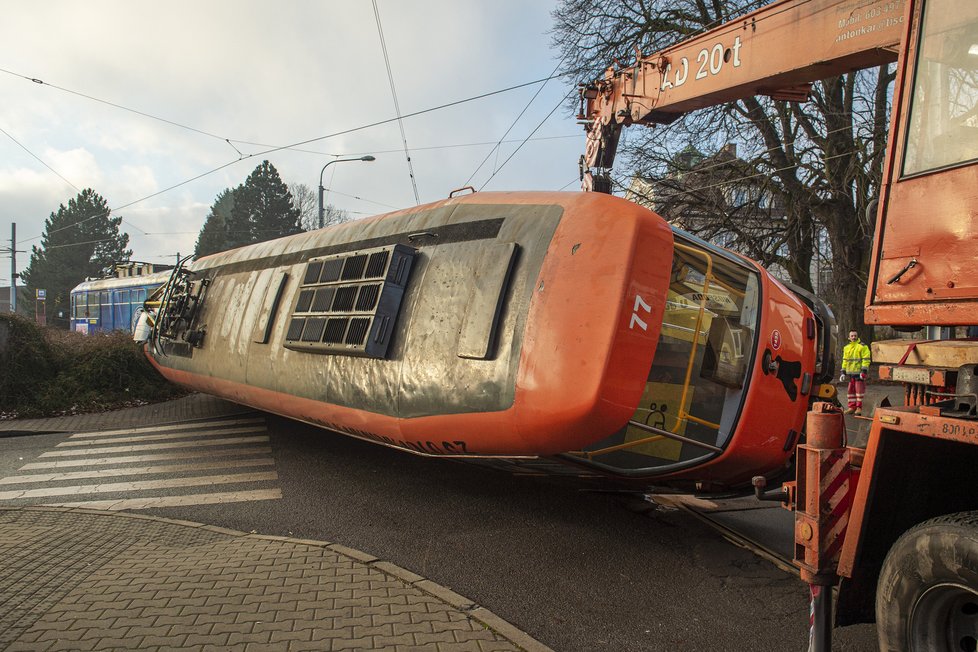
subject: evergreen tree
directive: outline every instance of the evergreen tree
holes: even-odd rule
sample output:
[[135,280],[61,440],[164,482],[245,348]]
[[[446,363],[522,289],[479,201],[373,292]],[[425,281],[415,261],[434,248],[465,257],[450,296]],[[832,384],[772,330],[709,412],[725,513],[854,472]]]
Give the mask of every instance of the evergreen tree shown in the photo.
[[281,179],[275,167],[265,160],[249,176],[244,184],[235,190],[231,218],[227,223],[229,242],[235,247],[247,244],[265,241],[301,232],[300,221],[300,211],[293,204],[293,200],[288,188]]
[[[62,204],[46,221],[40,247],[33,246],[30,262],[22,276],[33,297],[37,289],[46,289],[46,311],[55,323],[67,323],[70,307],[70,289],[87,278],[100,276],[115,263],[128,260],[133,252],[127,249],[129,235],[118,230],[123,218],[113,218],[107,203],[94,189],[86,188],[66,205]],[[59,312],[64,314],[64,320],[56,320]]]
[[225,189],[217,197],[213,204],[202,228],[195,246],[194,255],[198,258],[231,248],[229,241],[228,226],[234,204],[234,189]]

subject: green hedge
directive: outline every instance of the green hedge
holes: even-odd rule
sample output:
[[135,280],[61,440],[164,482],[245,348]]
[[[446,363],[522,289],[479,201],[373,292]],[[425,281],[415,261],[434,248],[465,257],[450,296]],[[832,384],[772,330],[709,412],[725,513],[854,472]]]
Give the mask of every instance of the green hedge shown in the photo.
[[169,383],[148,363],[141,346],[132,341],[128,333],[120,332],[88,335],[53,329],[42,329],[27,319],[10,314],[0,314],[0,412],[5,417],[33,417],[99,411],[164,400],[182,395],[184,391]]

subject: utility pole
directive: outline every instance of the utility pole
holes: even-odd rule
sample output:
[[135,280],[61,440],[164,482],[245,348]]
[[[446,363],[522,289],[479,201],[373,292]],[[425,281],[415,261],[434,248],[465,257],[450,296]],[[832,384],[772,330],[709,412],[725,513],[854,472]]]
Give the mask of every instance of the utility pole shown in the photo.
[[10,244],[11,266],[10,291],[10,312],[16,313],[16,280],[17,276],[16,267],[16,223],[11,223],[11,240]]

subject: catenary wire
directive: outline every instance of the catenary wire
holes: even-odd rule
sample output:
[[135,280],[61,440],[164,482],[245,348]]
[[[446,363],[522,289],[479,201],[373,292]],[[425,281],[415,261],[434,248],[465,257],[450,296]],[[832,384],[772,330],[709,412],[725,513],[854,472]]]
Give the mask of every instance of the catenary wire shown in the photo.
[[[343,130],[282,146],[272,147],[260,152],[253,153],[231,161],[188,179],[146,196],[109,210],[119,210],[147,200],[193,182],[242,161],[280,151],[375,127],[393,122],[398,118],[390,118]],[[401,117],[408,118],[448,108],[543,82],[554,77],[566,76],[566,73],[547,77],[488,92],[409,113]],[[89,220],[99,217],[101,213],[86,218],[50,233],[74,227]],[[43,234],[17,242],[21,244],[40,239]]]
[[[487,154],[470,176],[462,185],[462,187],[468,186],[479,171],[494,153],[498,153],[500,146],[506,137],[519,121],[546,86],[549,81],[548,78],[536,91],[518,115],[500,138],[495,145]],[[566,55],[555,67],[551,74],[555,75],[566,58]]]
[[390,62],[378,7],[376,0],[372,0],[373,8],[383,56],[390,85],[395,111],[403,145],[403,149],[416,202],[416,205],[420,205],[420,201],[416,179],[402,119]]
[[572,88],[554,107],[548,114],[513,151],[507,158],[479,188],[480,191],[485,188],[502,169],[520,150],[523,146],[532,136],[556,111],[573,93],[577,92],[577,88]]
[[227,141],[226,138],[213,133],[158,116],[113,102],[101,99],[97,97],[54,84],[32,77],[6,69],[0,67],[1,72],[27,80],[36,84],[46,86],[80,97],[161,122],[187,130],[222,141]]
[[[28,154],[43,165],[46,168],[74,189],[75,191],[80,193],[81,191],[78,187],[56,170],[49,165],[42,159],[20,142],[0,126],[0,131]],[[122,220],[124,223],[140,232],[145,233],[141,228],[126,220]]]
[[49,165],[42,159],[21,143],[9,133],[0,126],[0,131],[8,138],[46,168],[78,192],[81,192],[79,188],[66,178],[59,172]]

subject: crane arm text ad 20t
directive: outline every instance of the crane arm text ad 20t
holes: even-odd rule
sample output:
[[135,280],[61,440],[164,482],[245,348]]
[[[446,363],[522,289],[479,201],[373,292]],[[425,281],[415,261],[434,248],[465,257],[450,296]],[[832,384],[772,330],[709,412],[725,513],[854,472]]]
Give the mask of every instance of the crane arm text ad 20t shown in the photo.
[[581,86],[582,107],[578,118],[584,122],[588,140],[581,164],[583,189],[610,192],[608,174],[614,162],[621,127],[633,124],[667,124],[689,111],[760,94],[783,100],[807,101],[811,82],[854,70],[897,61],[897,50],[904,28],[904,0],[783,0],[649,56],[639,53],[633,66],[619,70],[608,68],[604,78]]

